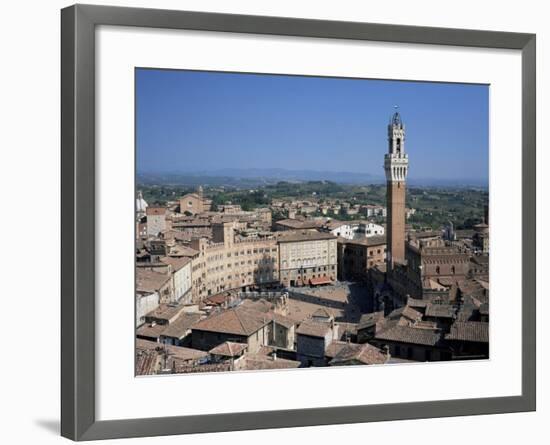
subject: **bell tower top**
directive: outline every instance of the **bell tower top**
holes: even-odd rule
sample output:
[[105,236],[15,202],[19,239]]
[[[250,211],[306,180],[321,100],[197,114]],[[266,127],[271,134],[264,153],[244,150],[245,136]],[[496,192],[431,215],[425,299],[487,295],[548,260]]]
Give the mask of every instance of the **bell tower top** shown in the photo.
[[405,154],[405,148],[404,144],[405,140],[405,127],[403,123],[397,106],[394,106],[396,110],[391,118],[388,127],[388,140],[389,146],[388,153],[391,154],[397,154],[395,155]]
[[394,182],[400,182],[405,181],[408,171],[408,156],[405,150],[405,126],[403,122],[397,106],[395,106],[395,112],[391,117],[388,126],[388,152],[385,156],[384,167],[386,175],[386,180]]
[[398,111],[398,106],[396,105],[394,106],[395,110],[396,110],[391,119],[391,124],[394,126],[401,126],[403,125],[401,119],[401,117]]

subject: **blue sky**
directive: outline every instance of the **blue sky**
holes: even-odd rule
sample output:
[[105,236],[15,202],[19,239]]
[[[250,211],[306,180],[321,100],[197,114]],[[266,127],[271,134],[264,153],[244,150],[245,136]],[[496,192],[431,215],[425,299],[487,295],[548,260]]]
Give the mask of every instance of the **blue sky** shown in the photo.
[[406,149],[409,154],[410,178],[461,179],[487,180],[488,176],[488,86],[476,85],[332,78],[139,69],[136,73],[137,172],[177,172],[206,171],[227,168],[283,168],[292,170],[339,171],[382,175],[383,156],[387,149],[387,123],[397,104],[406,128]]

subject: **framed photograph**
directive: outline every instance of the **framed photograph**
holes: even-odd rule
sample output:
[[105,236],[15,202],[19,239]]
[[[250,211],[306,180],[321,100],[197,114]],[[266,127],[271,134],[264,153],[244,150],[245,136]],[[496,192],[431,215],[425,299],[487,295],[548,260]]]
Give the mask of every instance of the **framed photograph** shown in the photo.
[[535,35],[515,33],[98,6],[76,5],[61,11],[62,93],[62,435],[73,441],[513,412],[535,411],[535,244]]

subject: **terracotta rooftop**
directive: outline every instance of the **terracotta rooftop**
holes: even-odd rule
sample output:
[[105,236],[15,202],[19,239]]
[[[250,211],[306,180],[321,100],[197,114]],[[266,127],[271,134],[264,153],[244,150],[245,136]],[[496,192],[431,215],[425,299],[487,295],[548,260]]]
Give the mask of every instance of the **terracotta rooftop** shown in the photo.
[[171,275],[166,273],[157,272],[150,269],[144,268],[136,268],[136,290],[143,292],[156,292],[161,288],[171,279]]
[[297,368],[301,365],[299,361],[297,361],[271,357],[263,354],[247,354],[239,362],[239,369],[246,370],[254,370],[277,369],[282,369]]
[[435,330],[431,329],[418,328],[407,326],[401,326],[397,325],[389,329],[387,329],[375,335],[376,339],[381,340],[391,341],[430,346],[435,346],[439,341],[441,337],[441,333]]
[[446,290],[446,287],[435,280],[431,278],[424,278],[422,282],[422,285],[423,289],[436,290]]
[[414,308],[426,308],[426,307],[429,303],[429,301],[421,299],[417,299],[410,297],[409,297],[407,301],[407,306]]
[[367,328],[373,326],[384,317],[384,313],[383,311],[379,311],[377,312],[370,313],[366,314],[363,314],[360,319],[358,324],[357,329],[362,329]]
[[[199,251],[186,246],[178,245],[174,245],[170,250],[168,256],[173,257],[187,257],[192,258],[199,254]],[[189,234],[185,234],[184,237],[187,240],[191,240],[192,236]]]
[[271,311],[268,315],[270,319],[274,321],[275,323],[285,327],[290,328],[295,325],[299,322],[293,319],[293,318],[276,313],[272,312]]
[[277,239],[279,243],[292,242],[299,242],[321,240],[336,239],[336,237],[330,233],[323,232],[309,231],[287,231],[283,232],[277,232]]
[[331,342],[330,342],[328,346],[326,347],[325,352],[325,356],[330,359],[334,358],[342,348],[343,348],[349,343],[345,341],[335,340]]
[[328,310],[322,307],[313,312],[312,317],[320,318],[324,318],[328,319],[332,318],[332,317],[331,313],[327,311]]
[[351,224],[353,222],[348,222],[336,220],[331,220],[325,224],[325,227],[329,230],[333,230],[345,225]]
[[191,262],[191,258],[187,257],[163,257],[159,260],[164,264],[171,265],[174,272],[178,271]]
[[455,340],[471,342],[489,343],[489,323],[485,322],[469,321],[465,322],[456,322],[451,325],[450,332],[444,337],[448,340]]
[[181,200],[186,199],[191,197],[195,197],[196,198],[201,199],[201,197],[198,193],[192,192],[184,195],[180,198],[179,199]]
[[261,312],[267,313],[273,308],[273,304],[262,298],[258,300],[244,299],[240,305],[240,307],[244,308],[251,309]]
[[319,227],[322,225],[319,221],[306,220],[290,219],[280,220],[274,223],[287,227],[297,229],[307,229],[311,228],[311,229]]
[[465,296],[469,296],[474,297],[482,303],[484,302],[488,302],[488,297],[489,293],[487,289],[477,280],[466,279],[459,283],[459,287],[464,297]]
[[176,319],[170,323],[162,333],[162,336],[176,338],[180,339],[184,337],[193,326],[196,323],[200,320],[202,314],[194,313],[188,313],[182,312]]
[[453,318],[455,315],[455,309],[452,305],[446,304],[435,304],[430,303],[426,307],[425,315],[428,317],[445,318]]
[[263,313],[249,309],[236,307],[215,314],[199,322],[193,326],[193,329],[212,332],[226,333],[245,336],[249,336],[256,332],[264,326],[269,323],[269,319]]
[[222,305],[227,302],[231,301],[231,296],[227,294],[223,293],[219,293],[221,294],[216,294],[205,298],[203,301],[206,305]]
[[182,228],[187,228],[206,227],[210,227],[212,223],[210,221],[203,219],[195,219],[197,220],[189,221],[182,221],[178,220],[173,223],[173,227]]
[[326,322],[320,322],[309,319],[301,323],[296,331],[296,334],[308,336],[313,337],[324,338],[330,329],[330,324]]
[[348,244],[368,246],[377,246],[386,244],[386,235],[376,235],[374,236],[364,237],[350,240],[346,239],[342,240],[343,243]]
[[352,363],[356,362],[368,365],[375,364],[384,364],[387,360],[387,355],[376,347],[367,343],[363,344],[349,343],[340,348],[340,349],[334,357],[329,363],[331,365],[336,365]]
[[[161,233],[162,238],[166,240],[188,241],[189,239],[189,233],[179,230],[169,229],[171,230],[166,230],[162,232]],[[175,224],[179,224],[177,223],[172,223]]]
[[157,340],[164,331],[166,329],[167,325],[160,324],[156,323],[146,323],[136,329],[136,336],[140,337],[144,337]]
[[214,355],[218,355],[230,357],[235,357],[239,356],[247,349],[248,345],[245,343],[239,343],[227,341],[223,343],[210,350],[209,353]]
[[164,354],[164,350],[168,352],[168,356],[172,359],[185,361],[203,358],[208,356],[208,353],[195,349],[177,346],[163,344],[140,339],[136,339],[136,351],[155,351],[160,354]]
[[169,322],[179,316],[182,311],[184,310],[184,306],[177,305],[171,304],[160,304],[157,308],[153,310],[146,314],[146,317],[158,320]]
[[153,207],[149,206],[146,210],[146,215],[165,215],[166,213],[166,208],[162,207]]
[[397,319],[401,317],[404,317],[411,321],[416,321],[422,319],[422,313],[413,308],[409,306],[403,306],[403,307],[396,309],[389,314],[387,318],[393,319]]

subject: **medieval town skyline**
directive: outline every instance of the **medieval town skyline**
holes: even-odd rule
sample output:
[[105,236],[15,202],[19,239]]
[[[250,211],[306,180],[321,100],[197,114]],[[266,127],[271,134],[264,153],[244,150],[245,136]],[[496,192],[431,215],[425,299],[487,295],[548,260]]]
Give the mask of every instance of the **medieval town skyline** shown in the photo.
[[408,172],[417,161],[409,143],[409,126],[396,108],[386,125],[385,148],[377,153],[385,174],[385,190],[372,186],[342,186],[320,180],[297,184],[283,182],[243,190],[226,185],[189,187],[138,184],[136,204],[136,354],[135,371],[137,375],[240,371],[484,359],[489,358],[489,216],[488,191],[463,189],[433,190],[407,187]]

